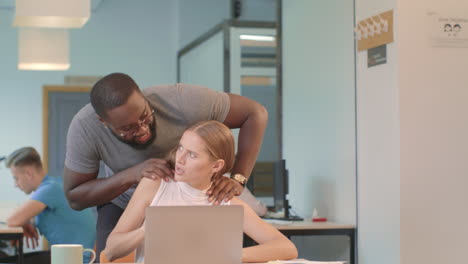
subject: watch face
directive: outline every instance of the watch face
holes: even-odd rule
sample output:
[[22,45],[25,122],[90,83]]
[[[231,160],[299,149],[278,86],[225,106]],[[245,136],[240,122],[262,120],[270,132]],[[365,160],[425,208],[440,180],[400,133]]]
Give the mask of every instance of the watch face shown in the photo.
[[235,174],[234,177],[234,179],[242,184],[246,183],[245,182],[245,177],[243,175],[239,174]]

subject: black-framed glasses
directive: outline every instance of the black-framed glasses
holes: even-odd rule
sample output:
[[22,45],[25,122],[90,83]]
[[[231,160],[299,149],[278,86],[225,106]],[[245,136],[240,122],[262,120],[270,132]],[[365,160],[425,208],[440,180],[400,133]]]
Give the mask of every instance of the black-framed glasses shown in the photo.
[[154,109],[151,109],[150,113],[145,117],[141,120],[138,120],[138,124],[135,125],[127,129],[117,129],[118,132],[121,137],[125,137],[128,135],[135,136],[136,134],[142,126],[148,126],[153,120],[155,113]]

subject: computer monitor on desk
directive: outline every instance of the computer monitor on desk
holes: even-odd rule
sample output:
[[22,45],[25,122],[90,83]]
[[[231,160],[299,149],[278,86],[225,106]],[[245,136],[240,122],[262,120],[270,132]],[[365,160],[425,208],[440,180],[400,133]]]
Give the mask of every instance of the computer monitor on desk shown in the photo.
[[288,170],[286,169],[285,160],[279,160],[277,161],[269,161],[257,162],[253,170],[250,178],[247,184],[247,188],[259,199],[264,201],[270,210],[277,212],[283,212],[283,216],[275,216],[275,218],[293,220],[302,220],[301,218],[291,215],[289,203],[287,198],[288,190]]

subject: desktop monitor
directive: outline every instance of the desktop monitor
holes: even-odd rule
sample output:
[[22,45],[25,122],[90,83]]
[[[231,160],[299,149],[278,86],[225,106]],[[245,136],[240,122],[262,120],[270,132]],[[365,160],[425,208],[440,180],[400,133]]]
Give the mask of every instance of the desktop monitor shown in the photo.
[[255,165],[246,187],[253,193],[256,198],[264,202],[270,210],[277,212],[284,210],[284,216],[282,218],[293,220],[300,220],[299,218],[291,216],[289,210],[290,208],[287,197],[288,191],[288,170],[286,169],[285,160],[280,160],[276,161],[267,161],[257,162]]

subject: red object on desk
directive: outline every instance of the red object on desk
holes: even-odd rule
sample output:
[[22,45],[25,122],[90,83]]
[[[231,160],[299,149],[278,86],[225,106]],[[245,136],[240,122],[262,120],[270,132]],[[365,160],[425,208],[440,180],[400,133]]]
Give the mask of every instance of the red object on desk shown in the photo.
[[327,218],[313,218],[312,221],[315,222],[326,222],[327,220]]

